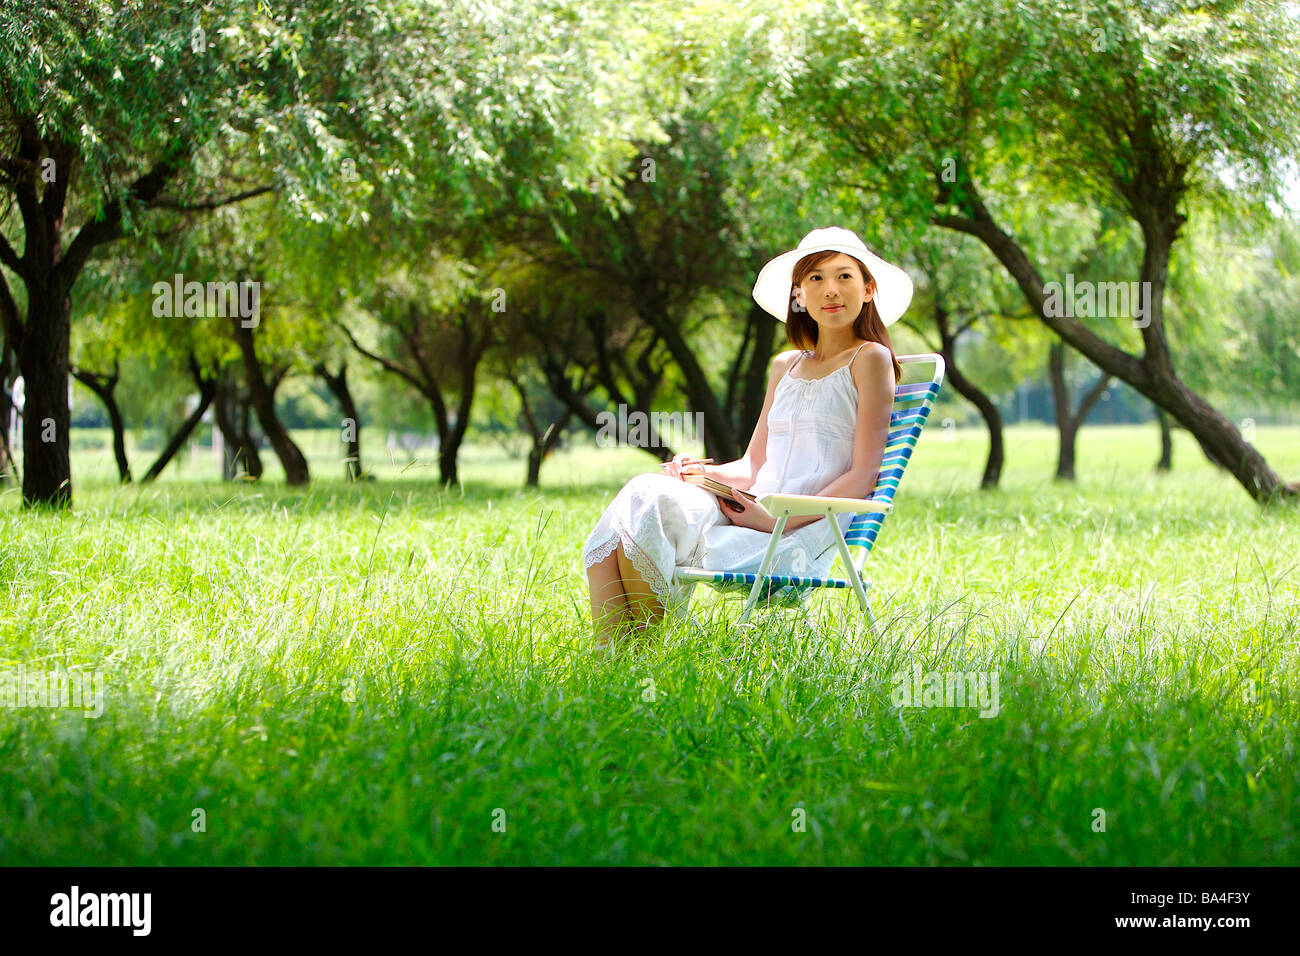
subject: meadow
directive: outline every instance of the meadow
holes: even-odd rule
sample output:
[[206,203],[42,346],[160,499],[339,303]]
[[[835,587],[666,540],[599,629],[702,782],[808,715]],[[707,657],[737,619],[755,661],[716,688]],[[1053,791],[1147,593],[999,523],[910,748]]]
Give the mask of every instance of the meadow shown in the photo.
[[[1055,432],[1029,425],[1010,428],[1004,486],[989,493],[976,488],[986,440],[978,430],[927,431],[869,562],[880,632],[867,632],[849,592],[815,596],[812,628],[794,611],[768,610],[737,630],[740,602],[697,587],[692,620],[670,620],[615,656],[594,655],[581,545],[604,506],[628,476],[657,467],[646,452],[576,444],[546,460],[540,489],[523,489],[524,464],[496,446],[466,448],[461,487],[441,491],[430,462],[389,461],[379,434],[365,450],[379,481],[345,485],[330,435],[303,435],[317,479],[308,489],[285,488],[270,453],[262,483],[217,483],[209,456],[188,457],[153,486],[117,488],[101,434],[74,438],[75,508],[68,514],[26,514],[11,484],[0,496],[0,667],[102,673],[103,715],[66,709],[0,708],[0,860],[7,864],[595,864],[1294,865],[1300,862],[1297,768],[1300,510],[1257,507],[1179,431],[1171,474],[1155,474],[1155,426],[1085,427],[1076,485],[1053,482]],[[989,718],[968,707],[895,707],[896,674],[997,674],[1001,707]],[[1256,443],[1282,475],[1300,476],[1300,427],[1259,426]]]

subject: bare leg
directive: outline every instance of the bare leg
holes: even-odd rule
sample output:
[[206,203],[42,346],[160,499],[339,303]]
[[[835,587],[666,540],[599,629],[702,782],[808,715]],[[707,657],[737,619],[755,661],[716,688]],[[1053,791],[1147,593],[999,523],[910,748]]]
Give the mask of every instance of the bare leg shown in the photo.
[[620,541],[615,551],[629,612],[636,619],[650,623],[656,622],[663,617],[665,610],[655,593],[638,573],[627,556]]
[[618,560],[614,552],[587,568],[595,636],[598,644],[604,645],[616,636],[617,632],[631,625],[632,619],[628,606],[623,584],[619,576]]

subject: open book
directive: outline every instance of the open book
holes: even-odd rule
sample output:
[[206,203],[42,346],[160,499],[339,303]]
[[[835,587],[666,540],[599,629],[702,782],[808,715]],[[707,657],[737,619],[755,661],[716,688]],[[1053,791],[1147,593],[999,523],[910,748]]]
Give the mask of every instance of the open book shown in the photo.
[[732,510],[740,510],[738,501],[743,499],[748,507],[752,507],[765,516],[775,518],[750,492],[725,484],[705,475],[693,474],[685,474],[680,476],[683,481],[701,486],[722,499],[723,505]]

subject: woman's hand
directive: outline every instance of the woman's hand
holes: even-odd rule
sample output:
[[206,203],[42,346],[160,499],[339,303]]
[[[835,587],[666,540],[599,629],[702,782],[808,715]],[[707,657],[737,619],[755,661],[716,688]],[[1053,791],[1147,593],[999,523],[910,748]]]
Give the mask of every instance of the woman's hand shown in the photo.
[[695,462],[692,456],[686,453],[677,453],[666,466],[665,473],[670,476],[679,478],[684,474],[693,474],[708,475],[707,466]]
[[718,504],[721,510],[735,525],[769,533],[775,529],[775,519],[766,515],[741,496],[739,503],[739,511],[730,499],[717,498]]

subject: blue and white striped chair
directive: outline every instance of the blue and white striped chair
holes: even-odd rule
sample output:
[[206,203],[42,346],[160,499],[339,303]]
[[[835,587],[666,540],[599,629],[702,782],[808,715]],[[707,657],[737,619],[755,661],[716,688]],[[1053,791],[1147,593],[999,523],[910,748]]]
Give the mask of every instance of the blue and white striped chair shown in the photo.
[[[686,582],[683,606],[688,606],[695,584],[703,583],[723,593],[749,593],[737,625],[744,624],[760,600],[765,607],[800,607],[808,617],[808,597],[819,588],[852,588],[872,630],[876,625],[867,593],[872,584],[863,575],[864,563],[876,540],[885,515],[892,511],[894,495],[940,390],[946,368],[942,355],[931,353],[897,356],[900,365],[933,364],[934,372],[931,380],[896,386],[888,436],[876,485],[865,499],[769,493],[758,499],[777,519],[759,572],[712,571],[693,567],[676,567],[673,581]],[[852,579],[768,574],[788,517],[815,514],[848,513],[856,514],[846,533],[833,521],[839,556],[846,572],[852,568]],[[848,548],[859,548],[856,562]]]

